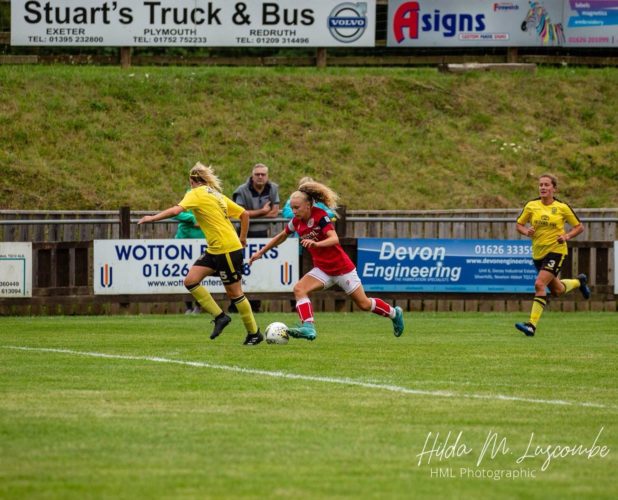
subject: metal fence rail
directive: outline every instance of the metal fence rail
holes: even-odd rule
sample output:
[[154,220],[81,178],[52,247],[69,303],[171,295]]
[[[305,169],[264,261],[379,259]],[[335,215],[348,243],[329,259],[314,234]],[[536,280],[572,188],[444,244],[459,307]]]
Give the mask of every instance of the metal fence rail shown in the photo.
[[[467,217],[405,217],[387,216],[383,217],[367,216],[352,216],[347,218],[347,222],[431,222],[450,223],[454,222],[463,223],[509,222],[514,222],[514,217],[477,217],[473,218]],[[52,225],[73,224],[121,224],[120,220],[110,219],[15,219],[11,220],[0,220],[0,225],[27,225],[48,224]],[[584,223],[599,222],[618,223],[618,217],[582,217],[580,220]],[[286,222],[290,220],[286,218],[272,218],[267,220],[250,221],[250,223],[263,223],[267,222],[273,224]],[[167,223],[176,223],[176,221],[166,221],[165,220],[155,222],[156,224]],[[131,224],[136,224],[140,219],[131,219]]]

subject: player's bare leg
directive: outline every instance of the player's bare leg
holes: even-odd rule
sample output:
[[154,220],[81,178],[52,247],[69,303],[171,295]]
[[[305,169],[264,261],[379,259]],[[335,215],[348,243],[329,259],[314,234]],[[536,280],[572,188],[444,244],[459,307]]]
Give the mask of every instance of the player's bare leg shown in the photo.
[[381,299],[377,298],[371,298],[367,296],[362,286],[360,286],[350,294],[350,296],[361,310],[368,311],[381,316],[390,318],[393,324],[393,334],[397,337],[401,336],[404,331],[404,325],[403,312],[400,306],[393,307]]
[[304,338],[311,341],[315,339],[317,335],[314,324],[313,309],[309,296],[313,292],[324,288],[324,283],[312,276],[307,274],[297,282],[294,288],[294,294],[296,301],[296,310],[302,323],[297,327],[287,329],[290,336],[297,338]]

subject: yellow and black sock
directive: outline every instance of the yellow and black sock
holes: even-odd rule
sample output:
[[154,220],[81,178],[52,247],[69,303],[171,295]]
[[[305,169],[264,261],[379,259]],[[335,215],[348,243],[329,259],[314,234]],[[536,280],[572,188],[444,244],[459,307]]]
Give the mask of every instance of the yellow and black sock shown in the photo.
[[242,296],[232,299],[232,302],[236,307],[240,315],[247,332],[250,334],[255,334],[258,330],[257,324],[252,311],[251,306],[249,302],[243,294]]
[[568,293],[573,290],[579,288],[581,284],[579,280],[580,279],[564,279],[560,281],[562,282],[562,283],[565,287],[565,294]]
[[223,311],[215,301],[212,296],[206,288],[198,283],[194,285],[187,285],[186,287],[200,305],[202,309],[210,314],[214,317],[219,316]]
[[536,328],[538,322],[542,314],[547,303],[547,300],[545,296],[535,296],[533,302],[531,310],[530,319],[530,323]]

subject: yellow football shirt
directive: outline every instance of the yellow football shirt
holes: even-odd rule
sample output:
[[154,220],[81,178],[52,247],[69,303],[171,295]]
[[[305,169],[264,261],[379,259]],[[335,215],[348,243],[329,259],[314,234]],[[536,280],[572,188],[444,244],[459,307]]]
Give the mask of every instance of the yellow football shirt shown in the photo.
[[569,205],[560,201],[555,199],[550,205],[544,205],[540,198],[527,202],[516,222],[523,225],[529,222],[536,231],[532,237],[532,249],[533,259],[540,259],[551,252],[568,255],[567,243],[558,243],[557,238],[566,231],[564,230],[565,222],[574,227],[581,223]]
[[229,218],[238,218],[246,210],[221,193],[207,186],[200,186],[189,191],[178,205],[187,210],[191,210],[204,234],[208,245],[207,252],[211,254],[219,254],[228,253],[242,248],[239,238]]

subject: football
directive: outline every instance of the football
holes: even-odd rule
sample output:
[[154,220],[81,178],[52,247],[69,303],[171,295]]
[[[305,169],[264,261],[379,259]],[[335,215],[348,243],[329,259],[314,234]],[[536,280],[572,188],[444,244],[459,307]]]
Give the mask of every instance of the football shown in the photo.
[[272,344],[287,344],[289,340],[289,336],[288,334],[287,327],[284,323],[280,322],[273,322],[266,327],[265,332],[265,336],[267,343]]

